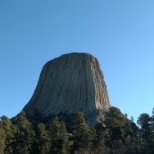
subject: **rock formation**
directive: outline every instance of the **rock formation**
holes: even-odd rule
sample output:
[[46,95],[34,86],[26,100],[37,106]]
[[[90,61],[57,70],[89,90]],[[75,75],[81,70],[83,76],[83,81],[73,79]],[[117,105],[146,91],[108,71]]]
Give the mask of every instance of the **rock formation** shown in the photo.
[[93,125],[98,118],[101,112],[108,109],[110,106],[107,90],[103,75],[98,62],[96,58],[89,54],[85,53],[69,53],[71,54],[66,54],[52,60],[46,63],[43,68],[36,88],[32,97],[27,105],[23,109],[26,113],[32,116],[36,116],[34,110],[38,111],[44,115],[47,116],[51,114],[57,115],[61,113],[71,114],[77,112],[83,112],[85,116],[87,123]]

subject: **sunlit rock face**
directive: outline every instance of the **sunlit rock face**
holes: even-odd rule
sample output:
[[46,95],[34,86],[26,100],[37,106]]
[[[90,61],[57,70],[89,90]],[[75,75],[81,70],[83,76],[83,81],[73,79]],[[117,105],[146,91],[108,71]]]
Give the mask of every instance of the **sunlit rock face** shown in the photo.
[[98,62],[96,58],[90,54],[84,53],[69,53],[71,54],[66,54],[54,59],[50,61],[45,64],[40,75],[38,83],[32,97],[28,103],[23,110],[28,114],[34,116],[36,110],[43,114],[43,115],[47,116],[51,114],[57,115],[61,113],[71,114],[77,112],[83,112],[85,116],[86,120],[88,124],[93,125],[100,116],[100,112],[101,113],[109,108],[110,106],[107,90],[103,75]]

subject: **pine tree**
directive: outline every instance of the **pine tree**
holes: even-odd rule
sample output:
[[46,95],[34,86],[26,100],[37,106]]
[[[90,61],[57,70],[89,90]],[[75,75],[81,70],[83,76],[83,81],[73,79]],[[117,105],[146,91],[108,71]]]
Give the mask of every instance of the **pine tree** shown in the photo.
[[66,127],[64,122],[60,122],[58,118],[54,118],[51,123],[49,129],[49,135],[51,142],[51,153],[58,154],[66,153],[65,152],[65,146],[66,140],[65,135],[66,131]]
[[105,114],[105,118],[104,122],[105,128],[109,130],[109,134],[110,134],[107,140],[107,145],[109,145],[111,147],[118,148],[120,146],[120,142],[122,142],[126,136],[129,136],[132,132],[132,130],[131,125],[128,119],[123,115],[119,109],[115,107],[111,107]]
[[31,149],[31,146],[33,141],[34,135],[33,130],[32,132],[30,128],[31,124],[29,121],[28,121],[24,112],[21,112],[18,116],[17,115],[13,121],[14,122],[13,129],[14,136],[13,153],[24,154],[29,154]]
[[89,127],[85,122],[85,120],[83,114],[80,112],[79,112],[75,114],[72,120],[72,133],[73,137],[72,135],[73,142],[74,142],[72,151],[74,152],[75,151],[80,151],[82,153],[83,151],[91,149],[93,144],[92,144],[96,135],[95,132],[95,130],[90,128]]
[[137,121],[137,122],[141,128],[141,133],[143,138],[147,140],[150,134],[152,129],[151,122],[151,118],[149,114],[145,113],[144,113],[140,115]]
[[101,150],[105,148],[106,149],[107,148],[106,145],[106,141],[107,143],[110,138],[110,136],[109,129],[105,127],[105,126],[104,122],[100,122],[96,124],[95,128],[96,132],[96,136],[94,144],[96,149],[100,152]]
[[1,120],[2,120],[3,127],[6,135],[5,146],[6,144],[5,153],[5,154],[9,154],[12,153],[13,149],[12,150],[12,145],[14,136],[12,130],[12,124],[11,120],[6,117],[7,116],[2,116]]
[[33,144],[32,151],[33,154],[48,154],[50,150],[51,145],[49,139],[48,131],[46,129],[45,124],[41,123],[39,123],[37,129],[36,127],[35,136],[35,140]]
[[154,107],[152,110],[151,123],[151,133],[150,133],[148,141],[149,145],[150,148],[154,148]]
[[151,120],[152,124],[152,131],[154,134],[154,109],[153,107]]
[[2,122],[0,120],[0,154],[4,154],[5,146],[6,148],[5,141],[6,135],[4,130]]
[[134,122],[134,118],[135,117],[131,116],[131,122]]

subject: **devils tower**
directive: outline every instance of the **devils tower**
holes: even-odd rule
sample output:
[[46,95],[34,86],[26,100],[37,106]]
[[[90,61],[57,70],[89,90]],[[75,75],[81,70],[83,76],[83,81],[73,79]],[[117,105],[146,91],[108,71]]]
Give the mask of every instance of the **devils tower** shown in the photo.
[[57,115],[61,113],[70,114],[77,112],[83,112],[86,120],[92,126],[100,116],[103,111],[109,109],[110,105],[106,86],[103,75],[98,62],[96,58],[90,54],[84,53],[69,53],[71,54],[66,54],[54,59],[50,61],[45,64],[40,75],[39,80],[33,95],[30,100],[24,108],[25,113],[32,116],[35,116],[35,110],[39,111],[39,112],[45,116],[49,116],[50,114]]

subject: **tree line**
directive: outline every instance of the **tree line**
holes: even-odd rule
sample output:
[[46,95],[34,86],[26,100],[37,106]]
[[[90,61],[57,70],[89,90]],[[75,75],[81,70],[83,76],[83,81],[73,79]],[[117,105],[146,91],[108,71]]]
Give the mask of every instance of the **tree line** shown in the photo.
[[0,117],[0,154],[146,154],[144,153],[150,154],[154,153],[154,108],[151,116],[145,112],[138,117],[137,124],[133,122],[133,117],[130,121],[125,114],[124,116],[119,109],[115,107],[111,107],[109,111],[106,112],[103,119],[93,128],[90,127],[86,124],[84,116],[81,112],[76,113],[70,118],[69,125],[69,129],[66,123],[56,117],[50,119],[49,123],[43,123],[41,122],[34,125],[27,119],[26,114],[22,112],[12,119],[5,116]]

